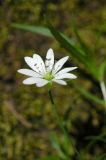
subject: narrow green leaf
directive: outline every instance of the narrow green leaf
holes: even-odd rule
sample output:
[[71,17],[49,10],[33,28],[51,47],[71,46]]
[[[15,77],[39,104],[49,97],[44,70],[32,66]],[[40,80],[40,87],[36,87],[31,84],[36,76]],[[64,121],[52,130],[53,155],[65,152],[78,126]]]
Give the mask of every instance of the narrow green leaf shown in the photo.
[[40,34],[48,37],[53,38],[52,34],[51,33],[48,28],[40,26],[36,26],[24,24],[14,23],[13,22],[11,26],[15,28],[24,30],[29,31],[31,32]]
[[104,78],[106,70],[106,60],[104,60],[100,66],[99,69],[98,73],[99,71],[99,77],[100,81],[104,81]]
[[81,87],[81,86],[73,82],[70,82],[70,84],[72,84],[77,91],[83,96],[86,98],[88,98],[88,99],[93,101],[91,102],[94,102],[105,107],[105,105],[104,101],[95,96]]
[[62,149],[62,147],[60,143],[59,137],[57,137],[57,136],[53,131],[50,136],[50,138],[52,145],[56,150],[61,158],[66,159],[67,159],[67,157]]
[[79,31],[75,22],[74,20],[73,22],[73,26],[74,32],[79,43],[82,50],[86,56],[86,61],[88,61],[88,66],[89,70],[93,76],[94,76],[97,81],[98,79],[97,74],[94,73],[98,73],[95,71],[97,71],[96,64],[94,56],[94,52],[89,48],[91,47],[88,47],[86,43],[84,41],[80,35]]
[[[29,25],[25,24],[14,23],[13,22],[11,26],[15,28],[25,30],[31,32],[40,34],[45,36],[49,38],[50,36],[50,38],[54,38],[54,37],[51,33],[49,29],[47,27],[39,26]],[[75,42],[75,41],[71,39],[64,35],[63,36],[66,40],[67,38],[67,41],[71,42],[74,46]]]
[[82,39],[79,32],[77,27],[74,21],[73,26],[74,32],[79,43],[86,56],[90,58],[90,62],[92,60],[91,57],[92,57],[90,48],[86,45],[86,44]]
[[93,56],[94,55],[91,49],[89,49],[91,48],[87,46],[87,45],[81,37],[78,29],[75,23],[73,25],[74,32],[78,41],[80,45],[82,50],[83,50],[87,57],[87,61],[88,59],[89,63],[94,64],[95,60]]
[[82,62],[88,70],[98,82],[98,76],[97,78],[96,70],[97,70],[93,61],[89,60],[85,53],[81,50],[75,45],[74,45],[68,40],[67,40],[66,36],[65,36],[59,32],[50,24],[49,23],[48,27],[53,35],[62,47],[68,51],[69,55],[70,55],[77,59],[77,61],[81,62],[80,63]]
[[79,61],[86,65],[87,67],[88,65],[88,61],[87,63],[86,57],[83,52],[80,51],[82,50],[80,50],[70,42],[66,39],[66,35],[64,38],[64,35],[59,32],[50,24],[49,23],[48,27],[53,35],[63,48],[65,48],[69,53],[69,55],[73,56],[75,58]]

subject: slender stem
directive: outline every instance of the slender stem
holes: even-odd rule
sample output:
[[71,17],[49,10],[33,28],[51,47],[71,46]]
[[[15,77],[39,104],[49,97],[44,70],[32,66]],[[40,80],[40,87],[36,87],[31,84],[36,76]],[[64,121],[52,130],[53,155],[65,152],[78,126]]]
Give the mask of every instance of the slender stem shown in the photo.
[[[58,115],[57,111],[53,98],[51,91],[52,90],[47,91],[49,92],[49,95],[51,103],[53,108],[54,114],[56,117],[57,122],[62,131],[63,131],[66,141],[65,140],[66,146],[70,144],[70,137],[65,128],[63,124],[63,122],[59,115]],[[80,157],[81,160],[81,158],[79,152],[77,150],[74,145],[72,141],[71,142],[71,143],[78,157]],[[70,160],[70,158],[68,154],[67,156],[67,160]]]
[[102,94],[106,105],[106,87],[104,81],[101,81],[100,84],[101,89],[102,93]]
[[50,89],[49,91],[49,95],[50,99],[53,109],[54,113],[56,117],[57,122],[59,126],[65,135],[66,135],[66,131],[63,125],[62,119],[60,117],[57,112],[57,111],[53,98],[51,91]]
[[[49,91],[49,95],[52,106],[54,114],[56,118],[57,123],[63,132],[64,134],[65,141],[65,145],[68,146],[70,142],[69,140],[69,136],[64,127],[63,122],[59,115],[58,115],[57,111],[53,98],[51,91],[50,89]],[[66,154],[66,156],[67,160],[70,160],[70,158],[68,154]]]
[[49,90],[49,95],[52,105],[54,105],[54,101],[52,95],[51,90]]

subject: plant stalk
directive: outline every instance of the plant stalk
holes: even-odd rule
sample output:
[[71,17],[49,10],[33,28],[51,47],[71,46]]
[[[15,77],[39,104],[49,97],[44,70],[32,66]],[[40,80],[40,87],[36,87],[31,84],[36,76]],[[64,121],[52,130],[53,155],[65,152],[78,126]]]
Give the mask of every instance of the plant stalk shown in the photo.
[[[66,141],[65,142],[66,144],[64,145],[68,146],[70,143],[70,137],[65,128],[63,124],[63,122],[57,111],[54,101],[51,91],[50,89],[49,92],[48,90],[50,100],[52,105],[53,111],[57,121],[57,123],[62,131],[63,131]],[[79,152],[77,150],[74,145],[72,141],[71,140],[71,145],[72,145],[78,157],[80,157],[81,160],[82,158],[80,156]],[[68,154],[67,156],[67,160],[70,160],[70,158]]]
[[56,118],[58,124],[61,129],[65,135],[68,135],[63,125],[62,119],[60,117],[57,112],[57,111],[53,98],[51,91],[50,89],[49,92],[49,96],[52,106],[54,114]]

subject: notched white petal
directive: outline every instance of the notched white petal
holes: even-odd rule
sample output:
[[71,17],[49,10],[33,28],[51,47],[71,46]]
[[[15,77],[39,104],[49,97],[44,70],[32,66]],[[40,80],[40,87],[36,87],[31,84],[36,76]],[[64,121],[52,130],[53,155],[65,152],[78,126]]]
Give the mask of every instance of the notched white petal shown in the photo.
[[60,60],[55,63],[54,67],[52,73],[53,71],[53,74],[57,73],[63,66],[67,60],[68,60],[69,56],[67,56],[60,59]]
[[37,84],[40,83],[48,83],[48,81],[42,78],[31,77],[26,79],[23,81],[23,84],[30,84],[28,85],[32,84],[36,84],[35,83]]
[[68,67],[66,68],[65,68],[56,73],[55,75],[57,75],[69,72],[74,70],[78,68],[76,67]]
[[63,80],[58,80],[54,79],[53,81],[59,84],[63,85],[67,85],[67,83]]
[[28,78],[23,81],[23,84],[28,85],[35,84],[36,83],[36,79],[32,77]]
[[33,58],[29,57],[25,57],[25,59],[24,57],[25,61],[28,65],[30,67],[34,70],[37,71],[36,68],[35,63]]
[[28,69],[19,69],[18,72],[25,75],[33,77],[43,77],[41,75],[32,70]]
[[52,49],[50,48],[47,52],[45,63],[46,69],[47,71],[51,71],[53,67],[54,63],[54,53]]
[[77,78],[77,76],[73,74],[69,73],[63,73],[63,74],[55,76],[55,79],[63,79],[68,78],[69,79],[73,79]]
[[37,83],[36,84],[37,87],[42,87],[48,83],[48,81],[43,79]]
[[35,64],[36,70],[38,70],[41,74],[45,74],[46,70],[45,69],[45,65],[43,59],[41,58],[42,57],[37,54],[34,54],[33,57]]
[[45,73],[45,66],[43,61],[39,55],[35,54],[34,53],[33,58],[29,57],[26,57],[24,58],[26,63],[30,66],[33,70],[42,75]]

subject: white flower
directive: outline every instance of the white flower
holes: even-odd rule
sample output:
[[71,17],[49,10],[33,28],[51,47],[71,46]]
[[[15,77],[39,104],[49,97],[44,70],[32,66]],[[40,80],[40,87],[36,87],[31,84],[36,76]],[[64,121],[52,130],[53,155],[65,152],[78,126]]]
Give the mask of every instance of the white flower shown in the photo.
[[71,67],[65,68],[61,70],[60,70],[68,59],[69,57],[67,56],[62,58],[54,64],[54,54],[52,49],[49,49],[47,52],[45,63],[44,62],[41,57],[37,54],[34,54],[33,57],[25,57],[25,61],[31,69],[19,69],[18,72],[25,75],[29,76],[29,78],[25,79],[23,82],[23,84],[29,85],[34,84],[36,84],[37,87],[41,87],[47,84],[51,85],[53,83],[51,82],[55,82],[58,83],[62,85],[66,85],[67,83],[62,79],[73,79],[78,78],[73,74],[69,73],[69,71],[71,71],[77,68],[78,67]]

